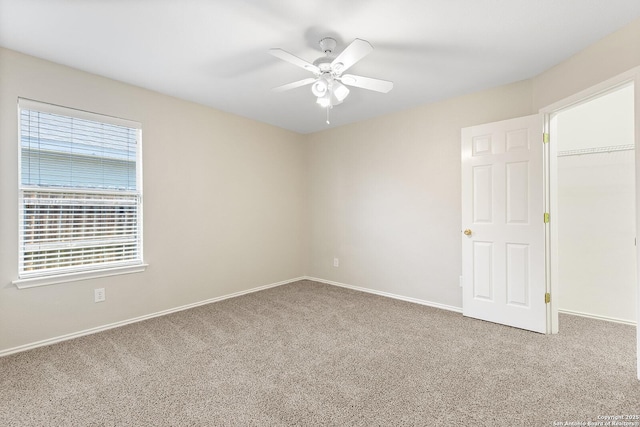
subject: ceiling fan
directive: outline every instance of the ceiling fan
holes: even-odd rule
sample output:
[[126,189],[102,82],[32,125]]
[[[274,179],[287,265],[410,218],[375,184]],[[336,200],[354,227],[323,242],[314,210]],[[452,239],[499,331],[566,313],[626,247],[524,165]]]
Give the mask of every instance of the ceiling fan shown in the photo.
[[350,74],[342,74],[357,62],[373,51],[373,46],[366,40],[356,39],[350,44],[337,56],[333,58],[332,54],[337,44],[336,40],[330,37],[325,37],[318,42],[325,56],[317,59],[312,63],[302,59],[280,48],[271,48],[269,53],[274,56],[311,72],[315,76],[273,88],[274,91],[279,92],[310,85],[312,93],[317,97],[317,103],[321,106],[327,108],[327,123],[329,123],[328,114],[329,109],[343,102],[350,91],[346,86],[361,88],[384,93],[389,92],[393,87],[393,82]]

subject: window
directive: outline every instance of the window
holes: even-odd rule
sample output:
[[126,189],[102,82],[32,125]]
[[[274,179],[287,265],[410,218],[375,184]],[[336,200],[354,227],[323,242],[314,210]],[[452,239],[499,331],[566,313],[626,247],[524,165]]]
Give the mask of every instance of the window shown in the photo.
[[19,194],[19,282],[32,279],[58,277],[72,278],[87,272],[126,272],[127,267],[142,266],[142,234],[141,127],[138,123],[76,110],[20,99],[19,104],[20,183]]

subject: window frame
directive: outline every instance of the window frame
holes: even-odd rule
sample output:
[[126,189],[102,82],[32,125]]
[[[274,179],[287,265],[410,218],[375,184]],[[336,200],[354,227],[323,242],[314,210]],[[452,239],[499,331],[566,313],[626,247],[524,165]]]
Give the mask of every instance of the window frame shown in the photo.
[[[142,126],[139,122],[106,115],[18,97],[17,107],[18,145],[18,186],[17,190],[18,212],[18,239],[17,264],[18,278],[12,282],[17,288],[21,289],[102,277],[141,272],[149,265],[144,262],[143,241],[143,175],[142,152]],[[137,211],[137,259],[111,265],[94,264],[65,270],[49,271],[43,270],[39,272],[25,275],[21,268],[21,261],[24,256],[24,242],[22,234],[24,227],[23,207],[25,191],[49,191],[53,192],[62,190],[68,193],[94,193],[117,194],[119,191],[103,191],[91,189],[79,189],[68,187],[49,189],[23,185],[22,176],[22,149],[21,110],[31,110],[65,116],[79,119],[136,129],[136,193],[138,198]],[[120,194],[132,194],[124,191]]]

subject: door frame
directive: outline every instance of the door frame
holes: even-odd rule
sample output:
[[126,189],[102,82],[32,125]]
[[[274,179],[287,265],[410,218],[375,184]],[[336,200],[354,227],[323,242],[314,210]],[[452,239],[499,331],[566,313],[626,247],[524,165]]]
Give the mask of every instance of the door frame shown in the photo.
[[[550,213],[550,222],[546,228],[546,269],[547,287],[552,296],[548,309],[547,328],[549,333],[558,333],[558,309],[557,298],[552,297],[559,294],[558,275],[558,227],[554,225],[553,219],[558,213],[558,205],[557,192],[550,190],[557,187],[557,135],[550,131],[552,115],[564,109],[584,103],[630,83],[634,83],[634,126],[636,185],[635,191],[636,221],[636,230],[640,230],[640,67],[636,67],[630,70],[547,106],[538,111],[544,115],[544,132],[549,134],[549,144],[545,144],[544,154],[545,200],[545,212]],[[637,277],[636,281],[637,295],[636,314],[637,318],[636,327],[638,349],[637,354],[637,375],[640,380],[640,329],[638,325],[640,321],[640,252],[636,245],[636,267]]]

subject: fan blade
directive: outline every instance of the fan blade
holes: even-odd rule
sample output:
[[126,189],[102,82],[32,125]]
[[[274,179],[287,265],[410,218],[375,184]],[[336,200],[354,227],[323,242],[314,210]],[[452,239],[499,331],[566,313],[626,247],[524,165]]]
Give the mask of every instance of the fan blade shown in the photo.
[[292,89],[310,84],[316,81],[318,79],[314,78],[308,78],[298,81],[294,82],[273,88],[272,91],[276,92],[280,92]]
[[270,54],[278,58],[288,62],[292,64],[314,73],[319,74],[320,72],[319,68],[312,64],[290,53],[279,48],[273,48],[269,50]]
[[373,47],[368,41],[360,39],[355,39],[351,44],[344,49],[332,62],[332,69],[336,71],[338,74],[345,71],[361,59],[373,51]]
[[346,85],[375,91],[385,93],[389,92],[393,87],[393,82],[384,80],[365,77],[355,75],[348,74],[341,76],[340,81]]

